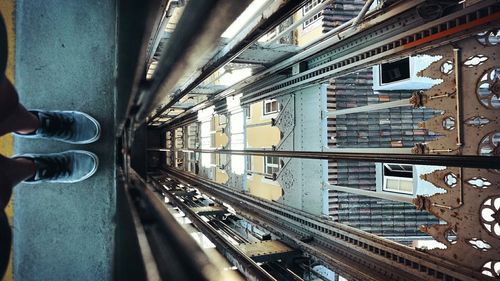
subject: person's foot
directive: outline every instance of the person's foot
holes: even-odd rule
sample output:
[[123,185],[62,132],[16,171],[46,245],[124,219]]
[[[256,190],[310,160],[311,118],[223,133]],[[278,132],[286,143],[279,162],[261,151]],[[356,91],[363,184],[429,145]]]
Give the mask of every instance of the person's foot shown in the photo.
[[32,177],[24,181],[26,183],[38,183],[42,182],[61,183],[73,183],[82,181],[89,178],[97,171],[98,165],[98,157],[93,153],[86,151],[72,150],[67,152],[48,154],[30,154],[18,155],[13,158],[23,158],[33,160],[36,171]]
[[16,133],[17,136],[27,138],[38,138],[53,139],[74,144],[86,144],[94,142],[99,139],[101,130],[99,122],[89,115],[85,113],[76,111],[55,111],[29,110],[40,120],[40,128],[29,134],[22,134]]

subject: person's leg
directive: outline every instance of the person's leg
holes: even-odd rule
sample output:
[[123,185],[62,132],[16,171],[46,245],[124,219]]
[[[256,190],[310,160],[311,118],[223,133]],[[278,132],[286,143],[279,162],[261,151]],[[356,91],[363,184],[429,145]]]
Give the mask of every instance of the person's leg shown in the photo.
[[[100,135],[100,125],[95,119],[85,113],[73,111],[35,111],[29,112],[19,103],[17,93],[13,85],[6,79],[0,79],[0,136],[10,132],[17,132],[19,137],[44,138],[55,139],[72,143],[90,143],[96,141]],[[84,151],[68,151],[63,153],[40,155],[29,155],[19,156],[14,159],[10,159],[0,155],[0,207],[3,209],[9,201],[13,187],[22,181],[26,180],[32,183],[41,182],[76,182],[88,178],[96,172],[99,160],[95,154]]]
[[0,235],[1,233],[0,242],[0,280],[2,280],[8,265],[11,248],[12,240],[12,234],[7,217],[4,211],[0,209]]
[[28,159],[24,158],[19,158],[11,159],[0,155],[0,209],[4,209],[8,203],[10,199],[12,192],[12,188],[16,185],[22,181],[27,179],[31,177],[35,174],[36,170],[33,160]]
[[31,133],[35,131],[40,127],[40,123],[38,118],[34,115],[26,110],[24,106],[20,104],[18,105],[11,115],[0,121],[0,136],[4,135],[11,132],[16,132],[22,134],[27,134]]
[[91,176],[97,171],[98,165],[98,157],[93,153],[86,151],[71,150],[65,152],[49,154],[29,154],[19,155],[11,159],[0,155],[0,209],[4,209],[8,203],[12,194],[13,187],[23,181],[26,183],[38,183],[42,182],[63,183],[73,183],[85,180]]
[[[38,119],[32,114],[27,111],[18,101],[18,96],[12,84],[6,79],[0,79],[0,136],[13,131],[26,132],[28,133],[36,129],[39,125]],[[34,175],[35,171],[35,165],[33,161],[24,158],[10,159],[0,155],[0,209],[3,210],[9,201],[12,193],[12,188],[20,182]]]
[[37,117],[33,114],[27,111],[19,102],[17,92],[11,83],[6,79],[4,79],[0,86],[0,136],[12,132],[17,132],[23,134],[31,133],[41,126]]
[[5,78],[0,84],[0,136],[13,131],[18,137],[31,138],[41,138],[57,140],[69,143],[78,144],[86,144],[95,142],[99,139],[101,130],[99,122],[91,116],[85,113],[77,111],[66,111],[28,110],[18,102],[18,96],[16,91],[12,84]]

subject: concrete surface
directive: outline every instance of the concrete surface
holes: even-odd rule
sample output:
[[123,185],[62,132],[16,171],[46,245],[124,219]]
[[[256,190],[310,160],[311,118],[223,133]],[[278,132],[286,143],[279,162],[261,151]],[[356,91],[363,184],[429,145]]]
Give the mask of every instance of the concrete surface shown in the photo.
[[14,280],[110,280],[112,276],[112,266],[115,226],[114,222],[116,199],[115,189],[114,120],[115,96],[114,92],[116,4],[115,0],[63,1],[50,0],[38,1],[18,0],[16,8],[16,31],[17,35],[16,58],[16,83],[23,103],[29,108],[78,110],[87,112],[100,121],[103,129],[101,140],[94,144],[77,146],[51,141],[15,139],[15,152],[57,152],[72,149],[83,149],[95,152],[100,157],[100,167],[96,175],[82,183],[67,185],[59,184],[21,185],[15,188],[14,249]]

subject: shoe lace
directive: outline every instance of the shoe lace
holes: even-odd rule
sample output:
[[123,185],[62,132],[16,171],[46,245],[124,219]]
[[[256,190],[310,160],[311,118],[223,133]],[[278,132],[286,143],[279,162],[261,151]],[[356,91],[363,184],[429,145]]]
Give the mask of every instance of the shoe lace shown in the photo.
[[39,165],[39,169],[38,174],[41,179],[46,179],[50,180],[69,176],[71,172],[70,165],[71,160],[69,157],[59,156],[54,157],[41,157],[37,159]]
[[64,139],[71,138],[73,134],[73,130],[71,130],[73,123],[75,122],[73,117],[63,114],[52,112],[42,116],[47,120],[42,120],[44,131],[44,136],[51,137],[56,136]]

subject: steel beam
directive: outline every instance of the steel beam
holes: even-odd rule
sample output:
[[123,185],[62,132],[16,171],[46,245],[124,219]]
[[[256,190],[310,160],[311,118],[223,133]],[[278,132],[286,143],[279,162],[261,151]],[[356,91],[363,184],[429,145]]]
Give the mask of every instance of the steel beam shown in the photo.
[[141,84],[146,74],[146,66],[148,47],[151,38],[148,37],[155,28],[154,23],[160,21],[156,18],[160,15],[161,8],[163,1],[147,1],[123,0],[117,2],[121,15],[118,22],[117,53],[118,53],[117,62],[118,67],[117,72],[116,91],[119,98],[117,102],[115,119],[117,120],[116,137],[126,136],[125,128],[130,121],[131,115],[136,109],[133,109],[140,93]]
[[[241,155],[273,156],[277,157],[294,158],[319,159],[326,160],[342,160],[361,161],[378,162],[423,165],[430,165],[456,167],[497,169],[500,168],[500,156],[452,155],[441,155],[403,154],[369,153],[361,152],[357,153],[349,152],[327,152],[305,151],[292,151],[270,150],[225,150],[203,149],[178,149],[184,152]],[[150,147],[149,151],[170,151],[167,149],[151,149]]]
[[[413,7],[421,2],[415,1],[402,1],[402,5],[409,5],[402,9],[397,5],[362,22],[360,28],[343,30],[315,44],[292,57],[276,64],[269,68],[234,85],[207,101],[203,102],[164,124],[160,127],[177,126],[175,122],[182,122],[186,118],[190,118],[197,111],[210,106],[219,100],[238,92],[243,93],[242,103],[247,104],[295,90],[313,83],[318,83],[334,77],[338,77],[363,68],[399,57],[418,53],[434,46],[453,42],[477,33],[481,30],[486,29],[486,25],[498,24],[500,17],[498,1],[486,0],[430,22],[420,19]],[[263,78],[268,79],[300,62],[310,62],[312,59],[329,54],[330,58],[303,72],[267,86],[251,90],[247,90],[256,82],[261,83]],[[381,35],[373,37],[374,32]],[[401,20],[405,20],[405,24],[401,25]],[[397,10],[400,14],[392,12]]]
[[[364,42],[355,47],[348,48],[349,53],[342,55],[335,55],[328,60],[297,75],[292,76],[274,85],[270,85],[254,92],[244,92],[242,99],[243,103],[253,102],[271,97],[275,97],[302,87],[344,75],[373,65],[416,53],[438,45],[451,43],[485,30],[485,24],[498,23],[500,19],[499,4],[494,2],[483,1],[484,6],[481,13],[474,9],[465,9],[432,22],[426,23],[422,22],[418,25],[403,32],[386,36],[375,37],[375,41],[368,45]],[[455,24],[463,18],[467,19],[457,26],[451,27],[453,22]],[[484,15],[480,18],[474,18],[478,14]],[[434,30],[442,30],[435,34]]]
[[[148,227],[151,231],[146,231],[150,245],[155,242],[164,241],[168,241],[168,245],[159,244],[147,247],[156,253],[155,257],[156,267],[163,280],[207,280],[222,280],[230,276],[218,265],[214,264],[202,249],[189,236],[182,227],[176,220],[167,210],[162,199],[157,196],[137,173],[130,169],[129,174],[130,181],[127,184],[127,190],[130,201],[137,204],[129,206],[137,212],[143,213],[142,224]],[[161,230],[161,237],[155,235],[155,229]],[[157,251],[161,249],[168,251],[163,253]],[[168,240],[163,240],[167,236]]]
[[354,20],[352,24],[352,26],[355,26],[359,24],[365,16],[373,2],[375,1],[373,0],[367,0],[365,3],[365,4],[357,16]]
[[270,274],[263,269],[249,257],[242,252],[239,248],[233,245],[228,241],[214,228],[204,220],[202,218],[197,212],[184,203],[169,191],[162,187],[162,184],[155,179],[151,178],[159,190],[169,198],[170,202],[173,202],[175,206],[179,207],[200,231],[209,238],[210,241],[214,243],[219,251],[249,280],[259,281],[260,280],[276,280]]
[[179,8],[185,5],[184,0],[168,0],[166,4],[167,5],[163,12],[159,23],[157,23],[158,29],[154,30],[150,42],[147,55],[148,59],[147,63],[147,67],[149,67],[153,61],[154,56],[157,49],[164,34],[165,29],[171,18],[176,8]]
[[146,274],[147,280],[161,280],[159,265],[155,261],[153,253],[151,246],[148,242],[148,240],[145,229],[141,222],[139,214],[136,208],[132,207],[133,205],[133,200],[131,196],[128,192],[125,192],[125,196],[127,200],[128,205],[131,207],[130,210],[132,216],[132,220],[135,227],[136,235],[140,249],[140,251]]
[[412,148],[404,147],[400,148],[396,147],[382,148],[377,147],[369,148],[361,148],[355,147],[351,148],[345,147],[325,147],[324,149],[323,147],[323,152],[339,152],[360,153],[369,153],[390,154],[402,154],[406,155],[406,154],[410,155],[412,152],[411,153]]
[[134,113],[131,126],[132,130],[144,122],[151,111],[158,106],[166,95],[170,94],[181,78],[186,74],[199,68],[203,65],[202,58],[206,56],[210,51],[214,49],[222,34],[234,21],[241,14],[251,1],[249,0],[236,1],[226,0],[206,0],[204,1],[189,1],[181,18],[160,60],[156,71],[147,87],[143,87],[140,95],[136,101],[136,109]]
[[[209,100],[201,103],[194,107],[188,112],[179,115],[177,119],[182,118],[181,124],[185,124],[186,119],[193,119],[193,114],[199,110],[206,108],[214,104],[219,100],[223,99],[235,92],[240,91],[246,86],[252,84],[259,84],[259,80],[270,77],[314,55],[337,43],[342,39],[346,39],[346,37],[354,35],[361,31],[361,29],[353,31],[355,28],[349,28],[354,20],[354,18],[347,22],[325,34],[320,38],[306,47],[299,53],[273,65],[269,68],[262,71],[253,76],[243,80],[216,95]],[[416,0],[414,1],[404,1],[387,11],[372,14],[378,16],[363,23],[363,30],[379,24],[413,8],[425,0]],[[161,127],[169,125],[174,120],[170,120]]]
[[[231,205],[238,206],[237,214],[269,230],[283,239],[295,244],[295,247],[325,263],[335,271],[351,280],[477,280],[483,277],[480,272],[476,272],[469,268],[459,267],[451,262],[394,242],[339,223],[321,219],[305,212],[274,202],[261,199],[235,191],[228,187],[194,175],[174,169],[168,169],[164,172],[167,177],[174,177],[194,186],[202,192]],[[312,241],[307,243],[302,242],[300,237],[312,237]]]
[[[262,36],[290,16],[307,2],[306,1],[290,0],[280,0],[274,2],[257,16],[255,20],[248,24],[246,28],[240,32],[240,34],[235,37],[204,66],[202,70],[196,73],[196,78],[172,97],[173,98],[149,119],[153,121],[181,99],[193,90],[217,70],[234,59],[241,53],[253,44]],[[225,15],[220,16],[225,17]]]

